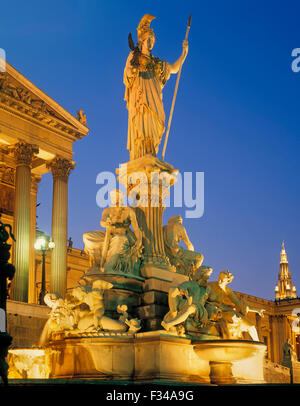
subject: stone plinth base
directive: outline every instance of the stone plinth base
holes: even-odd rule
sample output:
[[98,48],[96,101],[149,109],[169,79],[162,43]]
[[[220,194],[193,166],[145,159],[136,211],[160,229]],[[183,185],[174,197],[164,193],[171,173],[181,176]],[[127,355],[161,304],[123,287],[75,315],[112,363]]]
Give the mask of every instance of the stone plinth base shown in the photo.
[[145,382],[156,381],[202,383],[209,383],[209,367],[207,362],[199,360],[193,349],[191,342],[188,338],[167,335],[164,331],[155,331],[157,332],[137,333],[134,337],[124,333],[118,333],[114,334],[101,332],[102,336],[91,333],[89,337],[64,337],[64,334],[56,334],[50,343],[47,351],[51,367],[50,378],[85,378],[109,380],[119,380]]
[[195,353],[191,344],[191,340],[187,338],[168,335],[165,331],[155,331],[151,332],[141,333],[136,334],[135,343],[135,369],[134,380],[145,382],[150,382],[154,380],[180,383],[184,382],[195,383],[201,383],[206,384],[210,383],[209,376],[209,367],[208,362],[200,360]]
[[[54,379],[96,379],[106,381],[123,381],[135,383],[147,383],[156,382],[180,384],[184,383],[197,384],[214,384],[218,385],[231,384],[252,384],[265,383],[263,375],[263,359],[265,347],[262,343],[244,342],[238,340],[229,347],[228,340],[220,341],[213,347],[208,347],[213,341],[194,344],[190,337],[171,335],[165,331],[161,330],[131,335],[127,333],[93,332],[74,336],[57,333],[52,335],[52,339],[41,355],[42,350],[30,350],[24,351],[18,350],[16,356],[22,359],[30,371],[29,376],[37,378],[45,378],[40,368],[42,355],[47,366],[48,377]],[[237,347],[246,347],[248,351],[243,359],[233,361]],[[13,371],[13,364],[14,358],[10,358],[10,367]],[[17,378],[17,374],[11,377]]]
[[137,333],[134,338],[124,334],[115,334],[103,333],[103,336],[77,337],[68,338],[57,334],[48,346],[48,354],[51,367],[50,378],[88,378],[108,380],[131,380],[140,382],[163,381],[178,383],[183,382],[209,384],[209,366],[207,362],[199,359],[193,350],[193,346],[188,338],[167,335],[164,331]]
[[188,277],[171,271],[161,269],[154,266],[147,266],[140,272],[145,279],[143,286],[143,292],[141,296],[141,304],[138,309],[138,317],[143,320],[143,330],[149,331],[161,330],[161,322],[166,313],[169,311],[168,300],[168,293],[171,287],[188,280]]
[[51,369],[50,378],[94,378],[108,380],[131,380],[134,369],[134,352],[133,337],[126,334],[118,334],[112,335],[104,332],[102,336],[88,337],[80,337],[64,338],[53,341],[49,344]]

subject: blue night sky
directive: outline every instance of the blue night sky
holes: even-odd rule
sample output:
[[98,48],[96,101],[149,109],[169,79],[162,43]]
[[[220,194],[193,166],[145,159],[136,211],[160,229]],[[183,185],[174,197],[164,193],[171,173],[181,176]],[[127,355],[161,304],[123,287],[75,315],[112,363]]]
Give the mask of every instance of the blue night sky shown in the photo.
[[[123,70],[129,50],[127,40],[130,31],[136,41],[136,28],[142,16],[147,13],[158,17],[151,23],[157,37],[153,54],[172,63],[180,56],[189,13],[193,14],[189,40],[189,54],[183,67],[165,160],[181,171],[205,171],[205,209],[203,217],[198,219],[184,219],[184,224],[196,250],[204,254],[204,264],[214,267],[212,279],[216,279],[220,269],[228,269],[236,276],[231,285],[234,290],[273,300],[279,265],[281,242],[285,241],[292,277],[300,295],[300,195],[299,186],[300,118],[299,111],[300,73],[294,73],[291,68],[293,49],[300,47],[299,13],[300,5],[297,1],[162,1],[151,0],[151,5],[141,1],[54,0],[46,2],[28,0],[7,2],[1,6],[0,47],[5,49],[8,62],[72,114],[81,108],[86,112],[90,134],[84,139],[74,144],[74,159],[77,163],[69,181],[69,232],[75,247],[82,248],[82,232],[99,228],[101,212],[96,203],[96,175],[102,171],[114,171],[118,164],[129,160],[126,148],[127,126],[127,112],[124,97]],[[38,227],[51,234],[52,181],[51,174],[43,175],[38,196]],[[168,119],[176,78],[174,74],[164,89],[165,112]],[[184,215],[184,209],[169,208],[165,211],[164,220],[177,213]]]

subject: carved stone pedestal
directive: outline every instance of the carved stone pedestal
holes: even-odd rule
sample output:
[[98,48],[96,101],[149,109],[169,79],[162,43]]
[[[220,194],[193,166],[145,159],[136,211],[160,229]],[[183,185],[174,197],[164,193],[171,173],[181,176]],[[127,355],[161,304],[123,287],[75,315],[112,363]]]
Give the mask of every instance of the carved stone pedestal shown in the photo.
[[236,379],[233,377],[232,370],[232,363],[230,362],[216,362],[212,361],[209,363],[210,367],[210,380],[212,384],[223,385],[233,384],[236,383]]
[[143,157],[123,164],[115,171],[118,173],[119,182],[124,185],[127,189],[128,198],[133,200],[131,205],[135,207],[138,222],[143,235],[143,244],[144,248],[142,269],[154,268],[167,270],[171,272],[174,271],[165,253],[163,235],[162,222],[162,218],[164,207],[164,199],[168,197],[169,193],[169,189],[177,180],[176,175],[178,171],[173,168],[173,166],[151,155],[147,155]]
[[164,331],[155,331],[157,332],[138,333],[133,336],[123,333],[92,333],[88,336],[68,337],[58,333],[54,336],[47,349],[51,369],[50,378],[68,378],[97,379],[109,381],[127,381],[143,383],[156,381],[180,383],[184,382],[195,383],[209,383],[209,367],[207,361],[201,361],[193,351],[193,346],[188,338],[179,337],[167,335]]
[[166,331],[156,331],[136,334],[135,343],[135,369],[134,380],[142,382],[160,381],[181,383],[184,382],[209,384],[209,366],[207,361],[199,359],[194,351],[190,339],[186,337],[181,337],[169,335]]
[[169,311],[168,300],[168,293],[171,287],[175,286],[189,279],[187,276],[172,272],[156,269],[155,268],[151,270],[141,271],[145,278],[145,282],[143,284],[143,292],[141,296],[141,304],[138,309],[139,318],[143,320],[144,330],[148,331],[159,330],[162,328],[161,323],[165,314]]
[[[47,366],[47,371],[43,369],[41,373],[47,373],[47,377],[55,379],[60,378],[97,379],[109,382],[122,380],[134,383],[151,383],[156,382],[181,384],[184,382],[197,384],[216,385],[241,384],[264,384],[263,361],[266,347],[263,343],[237,340],[215,340],[198,342],[194,341],[188,336],[173,335],[163,330],[132,334],[125,332],[114,332],[96,331],[80,333],[69,332],[53,333],[51,340],[43,350],[43,354],[38,349],[17,350],[26,357],[30,357],[30,365],[41,364]],[[13,364],[14,358],[10,357],[10,371],[15,371],[18,366]],[[35,378],[40,377],[35,374]]]
[[[177,180],[176,175],[178,171],[173,168],[173,166],[151,155],[145,155],[144,157],[132,160],[127,163],[122,164],[117,170],[119,182],[126,187],[130,205],[135,207],[136,215],[139,226],[142,232],[143,244],[143,259],[140,272],[145,281],[143,287],[142,302],[138,312],[140,318],[144,320],[144,326],[146,330],[156,330],[161,328],[160,324],[164,316],[168,310],[167,301],[167,293],[170,287],[178,278],[182,281],[186,280],[186,276],[182,279],[182,275],[176,274],[174,269],[165,253],[162,221],[164,206],[164,199],[168,197],[170,188]],[[152,291],[152,295],[148,294]]]
[[50,378],[92,378],[108,380],[127,380],[131,379],[134,369],[134,354],[133,337],[126,334],[97,333],[98,335],[86,337],[75,337],[69,338],[57,335],[56,339],[50,342],[49,347],[51,370]]

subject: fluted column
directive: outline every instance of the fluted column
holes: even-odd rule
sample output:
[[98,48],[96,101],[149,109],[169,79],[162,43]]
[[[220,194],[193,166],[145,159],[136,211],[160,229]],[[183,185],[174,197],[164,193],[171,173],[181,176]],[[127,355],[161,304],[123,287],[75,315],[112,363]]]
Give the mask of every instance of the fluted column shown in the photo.
[[14,263],[16,270],[12,292],[12,297],[14,300],[26,302],[28,301],[28,284],[30,260],[31,212],[31,199],[30,195],[31,187],[31,167],[30,167],[34,154],[38,152],[38,148],[34,145],[23,142],[19,142],[15,145],[14,154],[16,161],[15,192],[14,230],[14,234],[16,240],[14,248]]
[[142,229],[144,249],[143,255],[144,259],[143,261],[144,265],[154,265],[170,267],[169,259],[166,257],[163,240],[162,225],[162,221],[163,207],[150,207],[146,206],[148,207],[136,208],[136,214],[141,231]]
[[36,215],[37,199],[38,185],[41,180],[41,176],[31,175],[31,227],[30,248],[31,246],[30,252],[29,275],[28,299],[28,303],[37,303],[36,292],[36,251],[37,250],[33,249],[36,238]]
[[52,172],[53,180],[53,194],[52,217],[52,238],[55,244],[55,246],[51,254],[50,288],[50,292],[58,294],[60,297],[64,297],[66,289],[67,254],[67,225],[68,203],[68,178],[71,169],[74,169],[74,164],[67,159],[59,157],[55,157],[48,165]]

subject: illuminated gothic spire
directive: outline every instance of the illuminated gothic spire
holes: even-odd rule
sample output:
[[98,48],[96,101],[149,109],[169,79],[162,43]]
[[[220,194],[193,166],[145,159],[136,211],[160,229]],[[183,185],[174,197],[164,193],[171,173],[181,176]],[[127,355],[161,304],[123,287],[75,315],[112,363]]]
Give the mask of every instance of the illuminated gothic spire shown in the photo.
[[284,240],[282,243],[282,247],[280,255],[280,270],[278,276],[278,283],[275,288],[275,299],[277,300],[288,299],[297,297],[296,292],[296,287],[292,283],[291,273],[289,269],[289,264],[287,258],[286,249],[285,251]]
[[281,262],[280,260],[281,265],[283,263],[288,263],[287,259],[287,255],[285,250],[284,241],[282,243],[281,258]]

